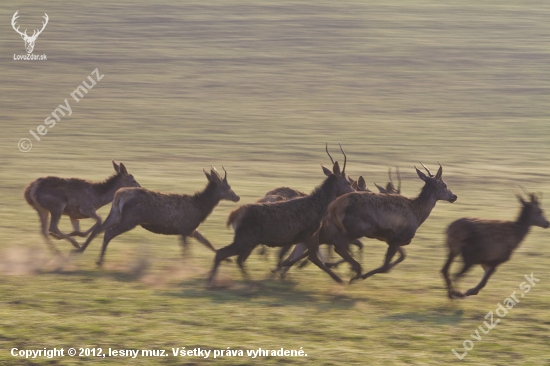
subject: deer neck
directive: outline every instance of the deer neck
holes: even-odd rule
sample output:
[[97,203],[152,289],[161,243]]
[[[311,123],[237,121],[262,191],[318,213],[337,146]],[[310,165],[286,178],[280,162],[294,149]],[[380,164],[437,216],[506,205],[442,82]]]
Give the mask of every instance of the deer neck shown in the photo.
[[326,212],[330,203],[336,198],[336,185],[337,181],[335,176],[332,175],[325,179],[322,185],[316,188],[309,196],[316,206],[315,211],[321,215],[324,215]]
[[200,213],[200,220],[201,222],[207,218],[207,217],[219,203],[220,199],[217,193],[216,186],[214,183],[209,182],[205,188],[201,191],[196,193],[193,197],[194,204]]
[[425,184],[420,193],[418,197],[414,198],[412,201],[412,206],[414,214],[417,219],[419,226],[428,218],[433,208],[435,207],[437,200],[434,189]]
[[515,220],[516,230],[517,240],[516,247],[528,233],[530,229],[531,225],[531,212],[528,207],[523,207],[516,221]]
[[118,174],[115,174],[102,182],[96,183],[92,183],[93,187],[99,196],[99,206],[95,208],[101,207],[109,203],[113,200],[115,192],[121,187],[119,183]]

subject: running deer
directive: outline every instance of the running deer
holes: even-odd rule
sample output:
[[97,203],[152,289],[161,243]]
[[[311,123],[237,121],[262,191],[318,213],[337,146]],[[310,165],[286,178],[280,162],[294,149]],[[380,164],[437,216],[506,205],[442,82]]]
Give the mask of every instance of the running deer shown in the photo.
[[[227,181],[227,173],[224,168],[225,174],[223,180],[214,167],[210,173],[204,171],[208,182],[204,190],[191,195],[181,194],[166,194],[141,188],[123,188],[116,192],[110,213],[105,222],[95,234],[105,230],[101,252],[97,265],[102,265],[107,246],[113,238],[140,225],[145,229],[157,234],[172,235],[181,235],[181,245],[185,248],[187,244],[187,237],[193,237],[202,243],[213,251],[215,250],[211,243],[202,236],[196,229],[206,219],[221,200],[228,200],[237,203],[241,198],[234,193]],[[92,233],[80,251],[84,251],[86,246],[93,239]]]
[[401,179],[398,166],[397,168],[396,166],[396,170],[398,181],[398,186],[396,189],[394,185],[392,177],[391,168],[389,168],[388,174],[390,179],[385,188],[375,183],[374,182],[375,185],[378,189],[380,193],[389,194],[395,194],[400,195],[401,193]]
[[[267,192],[263,197],[256,201],[256,203],[264,203],[279,202],[307,196],[307,193],[302,192],[288,187],[279,187]],[[294,246],[289,245],[281,248],[278,254],[278,263],[280,263],[287,252]],[[338,179],[346,179],[345,169],[347,160],[347,157],[340,143],[339,142],[340,149],[344,157],[344,165],[341,177]],[[326,177],[330,176],[332,173],[327,167],[321,166]],[[326,152],[333,165],[335,162],[328,149],[328,143],[326,143]],[[266,248],[263,244],[259,255],[266,255]],[[347,177],[351,185],[355,184],[356,187],[358,183],[354,181],[351,177]],[[360,249],[363,245],[359,242]],[[304,247],[305,251],[305,245],[299,244]],[[360,180],[364,178],[360,177]],[[363,179],[363,183],[365,183]],[[307,263],[307,261],[303,263]]]
[[[112,162],[116,174],[100,183],[94,183],[78,178],[61,178],[52,176],[39,178],[29,184],[24,193],[25,200],[37,211],[41,222],[41,232],[44,237],[49,248],[55,253],[59,253],[59,251],[50,240],[49,234],[58,239],[67,239],[76,249],[81,247],[71,236],[85,237],[96,228],[101,225],[101,218],[95,213],[99,208],[111,202],[117,190],[123,187],[141,187],[121,162],[118,166],[113,160]],[[66,215],[70,218],[74,231],[69,234],[63,234],[57,226],[62,215]],[[79,219],[92,218],[97,221],[87,232],[81,232],[79,226]],[[48,218],[51,213],[51,221],[48,231]]]
[[213,266],[208,279],[208,284],[212,284],[220,262],[229,257],[238,255],[237,263],[246,281],[250,279],[243,264],[255,247],[260,244],[264,244],[270,247],[280,247],[305,242],[308,247],[310,260],[333,277],[337,282],[342,280],[322,263],[317,254],[319,245],[318,240],[318,234],[321,224],[321,220],[325,216],[328,205],[338,196],[352,191],[349,181],[345,178],[344,169],[340,171],[339,165],[335,161],[331,174],[310,195],[286,201],[267,203],[259,203],[244,205],[233,211],[229,216],[227,224],[233,226],[235,233],[233,242],[229,245],[217,250]]
[[[458,199],[448,188],[446,183],[442,179],[442,165],[434,177],[427,168],[428,176],[415,167],[417,174],[425,183],[418,197],[414,198],[408,198],[398,195],[379,194],[364,192],[354,192],[338,198],[330,204],[328,211],[329,219],[327,229],[332,236],[336,252],[352,265],[357,274],[352,280],[360,278],[365,279],[377,273],[386,273],[392,268],[406,258],[402,246],[410,244],[419,226],[427,219],[439,199],[454,202]],[[383,266],[361,275],[361,265],[353,259],[346,250],[348,241],[362,237],[374,238],[385,242],[389,245]],[[397,252],[401,255],[395,262],[390,262]]]
[[[518,218],[514,221],[508,221],[486,220],[470,218],[462,218],[453,222],[447,229],[447,239],[446,244],[449,249],[448,259],[441,271],[445,279],[449,298],[477,295],[486,284],[498,265],[509,260],[513,252],[519,245],[528,233],[531,226],[536,226],[544,228],[548,228],[550,224],[539,205],[539,199],[534,193],[529,193],[530,201],[525,201],[519,194],[517,196],[522,206]],[[485,272],[480,283],[475,287],[468,290],[464,293],[454,290],[448,271],[456,255],[461,255],[464,262],[463,269],[455,276],[458,278],[465,274],[473,265],[480,264]]]

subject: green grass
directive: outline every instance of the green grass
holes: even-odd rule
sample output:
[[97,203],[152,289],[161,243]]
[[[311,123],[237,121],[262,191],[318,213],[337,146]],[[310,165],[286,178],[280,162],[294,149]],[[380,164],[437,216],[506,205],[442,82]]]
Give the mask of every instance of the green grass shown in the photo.
[[[549,27],[550,6],[545,2],[306,2],[261,1],[231,2],[72,2],[8,2],[0,9],[2,58],[0,93],[2,138],[0,148],[2,159],[0,221],[0,364],[45,365],[89,363],[93,358],[16,359],[10,356],[10,348],[97,347],[119,349],[146,349],[179,347],[217,349],[305,349],[308,358],[160,358],[110,358],[107,364],[412,364],[421,365],[459,362],[450,349],[459,349],[495,306],[517,289],[525,274],[533,272],[541,280],[504,319],[469,352],[462,364],[550,364],[550,282],[548,232],[535,227],[509,263],[502,265],[479,296],[460,301],[448,301],[439,271],[445,259],[444,230],[451,221],[464,216],[509,219],[516,217],[519,205],[513,194],[521,186],[550,195],[548,115],[550,110]],[[218,279],[226,288],[215,291],[204,289],[213,254],[195,242],[188,257],[182,260],[177,238],[154,235],[138,228],[111,241],[103,270],[94,266],[102,238],[93,242],[85,254],[57,270],[38,231],[38,215],[23,201],[23,189],[31,180],[48,175],[102,180],[112,173],[111,159],[123,162],[143,187],[160,191],[193,193],[207,183],[201,170],[212,165],[227,168],[229,181],[243,203],[252,202],[270,189],[284,185],[309,192],[323,180],[319,164],[329,163],[323,147],[328,141],[336,159],[341,160],[336,143],[341,140],[347,152],[349,175],[363,175],[369,187],[386,181],[388,166],[401,166],[404,195],[415,196],[422,186],[412,167],[420,160],[435,170],[439,160],[444,168],[443,178],[459,199],[455,204],[440,202],[407,249],[408,258],[391,272],[343,288],[314,266],[292,271],[287,281],[268,278],[274,255],[267,262],[254,254],[246,261],[252,277],[262,285],[254,290],[245,286],[235,264],[222,264]],[[17,142],[40,124],[96,67],[104,77],[79,103],[69,99],[74,114],[62,118],[27,154],[17,150]],[[48,62],[12,61],[12,54],[24,54],[23,41],[11,28],[8,21],[17,9],[23,29],[39,25],[44,11],[51,20],[37,41],[34,54],[47,54]],[[223,223],[235,204],[222,202],[199,230],[219,248],[230,243],[233,236]],[[380,265],[387,245],[366,239],[362,267],[370,269]],[[481,279],[481,269],[476,269],[459,285],[462,290]],[[70,244],[57,241],[58,247],[68,253]],[[65,217],[61,230],[70,229]],[[350,276],[345,267],[337,273]],[[109,206],[99,210],[104,218]]]

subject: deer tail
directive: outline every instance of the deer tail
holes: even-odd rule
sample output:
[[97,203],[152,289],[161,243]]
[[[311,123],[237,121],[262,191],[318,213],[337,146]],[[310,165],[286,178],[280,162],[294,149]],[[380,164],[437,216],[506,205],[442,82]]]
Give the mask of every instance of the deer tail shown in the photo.
[[337,199],[330,204],[328,208],[328,217],[329,221],[333,223],[342,233],[348,232],[342,223],[345,217],[346,209],[349,203],[348,197],[342,197]]
[[39,178],[31,183],[26,188],[24,192],[24,197],[28,204],[34,207],[35,207],[40,204],[37,202],[36,193],[38,188],[42,179],[43,178]]
[[235,231],[239,227],[246,210],[241,206],[231,212],[226,223],[227,227],[228,227],[232,226]]
[[100,233],[119,223],[120,222],[122,210],[125,202],[124,196],[124,191],[119,191],[115,196],[113,200],[111,209],[108,216],[105,220],[101,225]]

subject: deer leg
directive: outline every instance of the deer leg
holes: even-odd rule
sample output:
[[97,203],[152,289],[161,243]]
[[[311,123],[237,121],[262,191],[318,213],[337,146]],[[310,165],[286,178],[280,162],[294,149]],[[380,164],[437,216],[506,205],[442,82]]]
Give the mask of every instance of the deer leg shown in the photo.
[[[81,210],[81,214],[82,213],[86,215],[90,218],[96,219],[96,223],[82,235],[86,236],[90,235],[82,246],[78,249],[72,252],[83,253],[87,247],[93,239],[101,229],[101,225],[102,221],[93,208],[89,208],[85,210]],[[77,230],[76,226],[74,230]]]
[[406,255],[402,247],[399,246],[397,249],[399,253],[400,256],[399,257],[395,262],[391,263],[390,264],[391,267],[389,268],[392,268],[403,261],[406,257]]
[[307,252],[309,252],[309,260],[319,267],[321,269],[331,276],[336,282],[341,284],[343,283],[342,279],[331,270],[325,266],[325,265],[320,259],[318,255],[319,245],[319,231],[316,234],[305,242],[308,248]]
[[136,223],[122,220],[117,226],[113,226],[106,230],[104,235],[103,242],[100,255],[98,260],[96,263],[99,267],[103,264],[105,252],[110,241],[117,236],[132,229],[138,225]]
[[235,243],[237,242],[233,242],[233,243],[227,246],[217,250],[214,260],[214,263],[209,275],[207,282],[209,287],[211,286],[216,273],[219,266],[220,262],[232,256],[240,254],[242,252],[241,245]]
[[279,255],[279,261],[276,268],[271,272],[275,273],[280,272],[281,278],[284,278],[286,274],[295,262],[289,265],[282,265],[288,262],[293,261],[298,258],[304,258],[308,254],[304,252],[306,252],[307,248],[303,243],[298,243],[300,244],[296,245],[286,260],[281,259],[291,247],[292,249],[292,244],[281,248]]
[[304,258],[309,255],[309,249],[300,254],[295,256],[291,253],[291,255],[285,260],[279,263],[278,264],[276,270],[278,270],[283,267],[290,267],[300,260]]
[[79,219],[75,219],[71,217],[70,217],[70,220],[74,231],[68,234],[70,236],[74,236],[85,237],[88,235],[80,231]]
[[394,256],[398,250],[398,246],[394,245],[389,245],[386,255],[384,263],[382,266],[376,269],[372,270],[360,277],[363,279],[365,279],[375,274],[380,273],[387,273],[391,268],[391,263],[390,265],[391,260]]
[[216,250],[210,242],[197,231],[199,230],[195,230],[190,236],[194,238],[204,245],[210,249],[214,252],[216,252]]
[[44,237],[49,248],[54,254],[58,255],[61,253],[60,252],[55,246],[52,242],[49,236],[48,231],[48,221],[49,211],[41,207],[37,207],[33,206],[37,211],[40,219],[41,225],[41,233]]
[[350,282],[351,282],[357,279],[361,276],[362,270],[360,263],[359,263],[352,257],[347,248],[347,245],[341,246],[343,245],[336,244],[335,243],[334,248],[337,254],[339,254],[343,259],[345,261],[349,263],[354,271],[356,272],[356,276],[351,279]]
[[453,261],[456,256],[452,251],[450,251],[448,257],[448,258],[444,266],[441,270],[442,273],[444,277],[447,287],[448,292],[448,296],[451,300],[455,297],[460,297],[464,296],[458,291],[454,290],[451,279],[450,280],[449,271],[450,267]]
[[484,288],[490,277],[494,272],[496,270],[496,266],[488,266],[490,267],[486,267],[484,276],[483,277],[479,284],[475,287],[468,290],[464,293],[464,297],[465,296],[477,295],[482,288]]
[[50,234],[59,240],[64,239],[68,240],[75,248],[80,249],[80,247],[78,243],[68,235],[64,234],[59,230],[58,226],[64,207],[61,207],[50,211],[51,215],[51,218],[49,230]]
[[252,250],[248,250],[244,252],[243,252],[238,256],[237,263],[246,282],[252,282],[244,265],[245,260],[247,259],[250,254],[251,254]]
[[473,264],[473,263],[465,261],[463,267],[460,272],[459,272],[454,275],[454,279],[455,281],[459,279],[461,277],[468,271],[470,270]]
[[180,240],[179,242],[182,249],[182,256],[185,257],[187,256],[188,250],[188,244],[187,237],[183,235],[180,236]]

